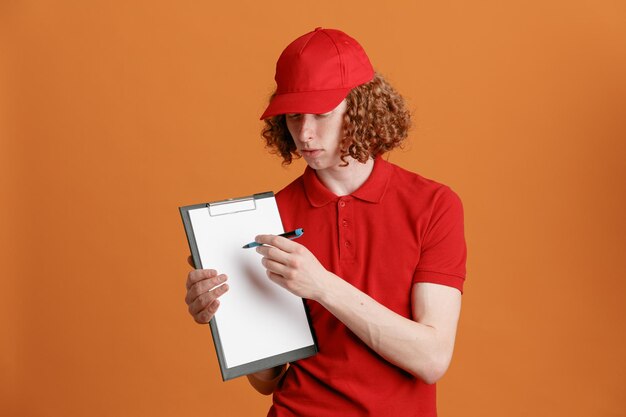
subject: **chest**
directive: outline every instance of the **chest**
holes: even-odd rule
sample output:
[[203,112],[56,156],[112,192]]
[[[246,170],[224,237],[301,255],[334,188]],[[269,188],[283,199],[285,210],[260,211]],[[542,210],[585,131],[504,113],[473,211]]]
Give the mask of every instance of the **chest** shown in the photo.
[[381,204],[372,204],[350,197],[345,197],[320,207],[312,208],[308,203],[300,207],[292,207],[286,212],[281,211],[285,229],[303,228],[305,233],[297,242],[304,245],[314,254],[324,267],[375,299],[382,304],[405,316],[410,313],[410,292],[414,273],[420,257],[420,235],[415,216]]

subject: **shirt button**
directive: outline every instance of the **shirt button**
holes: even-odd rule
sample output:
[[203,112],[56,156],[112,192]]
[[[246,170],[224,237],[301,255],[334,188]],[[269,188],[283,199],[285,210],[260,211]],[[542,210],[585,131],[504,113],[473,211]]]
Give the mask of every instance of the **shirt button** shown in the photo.
[[340,201],[339,206],[341,207],[345,207],[346,203],[344,201]]
[[350,247],[351,245],[352,244],[348,241],[346,241],[345,244],[346,247]]
[[342,223],[343,226],[346,227],[348,226],[348,222],[347,220],[343,220]]

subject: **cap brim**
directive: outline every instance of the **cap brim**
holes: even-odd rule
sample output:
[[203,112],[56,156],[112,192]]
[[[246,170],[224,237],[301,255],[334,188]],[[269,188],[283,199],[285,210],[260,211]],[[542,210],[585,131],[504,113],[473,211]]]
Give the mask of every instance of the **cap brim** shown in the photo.
[[294,113],[301,113],[320,114],[329,112],[339,105],[344,98],[345,98],[352,88],[337,89],[318,91],[277,94],[275,95],[260,119],[262,120],[276,115]]

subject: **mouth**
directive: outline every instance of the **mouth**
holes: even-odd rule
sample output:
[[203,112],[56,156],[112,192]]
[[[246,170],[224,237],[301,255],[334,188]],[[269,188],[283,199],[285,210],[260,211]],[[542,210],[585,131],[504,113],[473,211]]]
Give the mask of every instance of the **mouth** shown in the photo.
[[310,157],[315,157],[322,153],[324,151],[321,149],[311,149],[307,150],[300,150],[300,153],[303,155],[301,156]]

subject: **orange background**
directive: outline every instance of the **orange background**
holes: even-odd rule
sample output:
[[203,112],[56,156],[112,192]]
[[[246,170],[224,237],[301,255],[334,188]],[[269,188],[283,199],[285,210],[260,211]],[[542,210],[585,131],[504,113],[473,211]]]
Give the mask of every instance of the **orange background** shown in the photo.
[[82,416],[265,415],[271,399],[256,394],[243,378],[222,383],[208,328],[194,324],[183,303],[188,249],[177,207],[283,187],[304,170],[301,161],[287,169],[263,149],[258,118],[273,87],[274,63],[287,42],[317,26],[341,28],[359,40],[377,68],[404,94],[416,118],[408,147],[389,155],[390,161],[451,186],[464,200],[469,254],[467,283],[455,357],[448,373],[439,384],[440,416],[626,416],[625,386],[626,192],[626,2],[610,0],[543,1],[407,2],[318,1],[309,5],[303,2],[99,1],[4,1],[0,3],[0,107],[1,270],[0,293],[0,414],[4,416]]

